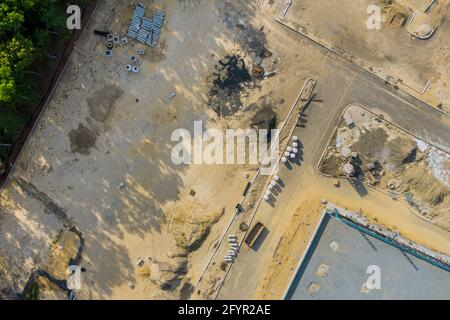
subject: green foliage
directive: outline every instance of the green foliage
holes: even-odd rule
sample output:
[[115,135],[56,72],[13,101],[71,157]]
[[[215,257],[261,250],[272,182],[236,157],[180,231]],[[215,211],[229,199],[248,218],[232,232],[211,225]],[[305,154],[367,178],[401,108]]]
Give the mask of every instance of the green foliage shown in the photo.
[[67,31],[66,24],[67,17],[60,12],[64,12],[62,7],[55,5],[51,6],[45,8],[41,8],[41,21],[45,24],[48,29],[52,29],[60,31]]
[[26,76],[26,72],[34,60],[34,56],[35,50],[31,39],[25,37],[20,34],[16,34],[10,39],[5,42],[0,43],[0,103],[9,103],[15,106],[15,101],[22,95],[29,93],[27,90],[30,86],[29,81],[29,77]]

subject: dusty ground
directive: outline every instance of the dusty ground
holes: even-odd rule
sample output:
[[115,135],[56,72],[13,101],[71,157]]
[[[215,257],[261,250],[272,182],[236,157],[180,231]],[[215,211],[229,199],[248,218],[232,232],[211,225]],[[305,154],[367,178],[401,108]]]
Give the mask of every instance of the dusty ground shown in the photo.
[[[128,59],[140,46],[134,43],[114,48],[114,58],[104,57],[104,40],[92,34],[93,29],[108,29],[122,36],[126,31],[134,7],[129,1],[117,0],[113,4],[101,1],[92,23],[78,44],[67,70],[31,140],[26,147],[0,199],[0,296],[16,297],[28,283],[30,296],[35,297],[34,282],[39,284],[39,298],[64,298],[67,294],[45,277],[37,276],[30,282],[31,271],[44,270],[62,281],[65,265],[74,261],[86,268],[78,298],[140,299],[188,297],[231,218],[245,186],[255,173],[255,166],[223,165],[200,166],[196,165],[176,166],[169,160],[173,144],[169,139],[173,129],[184,128],[192,131],[194,120],[202,120],[205,128],[264,126],[275,118],[277,127],[281,124],[306,78],[328,72],[323,56],[304,39],[299,39],[251,8],[249,2],[212,0],[168,1],[144,1],[151,9],[163,8],[168,15],[160,44],[155,50],[146,49],[140,75],[131,75],[123,69]],[[343,207],[362,208],[365,214],[395,229],[408,230],[407,236],[436,250],[444,251],[449,248],[448,238],[425,221],[414,216],[407,207],[382,194],[372,193],[362,201],[347,182],[337,190],[329,179],[309,171],[301,184],[301,196],[291,202],[293,217],[283,220],[276,232],[285,235],[276,254],[277,262],[289,260],[279,266],[265,264],[269,269],[261,285],[265,292],[261,297],[278,296],[286,285],[321,212],[318,194]],[[211,102],[211,79],[225,55],[240,55],[251,73],[261,47],[271,51],[261,63],[266,71],[276,71],[271,76],[247,83],[225,105],[232,113],[222,114]],[[435,51],[437,41],[441,52],[433,55],[436,62],[413,70],[409,67],[425,56],[424,52],[404,53],[396,47],[397,39],[384,41],[394,50],[378,54],[356,48],[389,68],[399,67],[401,74],[421,84],[432,74],[441,82],[442,94],[447,97],[445,72],[435,67],[447,59],[445,48],[446,26],[446,21],[426,46]],[[276,14],[284,5],[277,1],[251,1],[265,14]],[[310,1],[294,2],[292,10],[304,13],[299,6],[319,7]],[[404,29],[398,31],[403,45],[410,46]],[[358,43],[344,27],[346,44]],[[347,1],[343,3],[343,13],[355,10]],[[75,226],[81,236],[76,237],[67,230]],[[323,13],[305,10],[312,19]],[[401,52],[406,62],[397,57]],[[168,98],[175,91],[176,97]]]
[[[354,177],[389,194],[393,197],[408,203],[415,212],[421,216],[445,229],[450,231],[450,205],[449,201],[450,189],[450,155],[426,143],[391,125],[374,114],[357,106],[352,106],[344,112],[354,120],[354,128],[349,128],[343,119],[333,138],[326,155],[321,165],[322,172],[335,177],[345,177],[343,166],[347,163],[351,162],[355,170]],[[347,150],[357,153],[357,159],[347,154]]]
[[284,233],[274,253],[273,258],[267,269],[261,286],[257,292],[257,299],[280,299],[283,292],[287,288],[289,276],[295,274],[295,269],[299,262],[299,256],[296,254],[305,252],[315,229],[320,220],[321,214],[324,208],[319,197],[314,198],[309,199],[301,203],[291,218],[288,224],[289,226]]
[[[450,55],[449,45],[450,41],[450,21],[448,13],[449,2],[445,0],[439,0],[427,12],[437,29],[434,35],[429,40],[419,40],[409,34],[405,28],[415,9],[423,6],[425,1],[393,1],[393,6],[386,7],[381,1],[358,0],[332,1],[323,2],[311,0],[294,1],[286,16],[290,20],[305,27],[310,31],[344,49],[348,52],[368,62],[372,66],[379,67],[388,74],[394,77],[402,79],[404,84],[421,93],[430,80],[430,84],[423,97],[427,102],[448,113],[450,112],[450,81],[448,74]],[[369,30],[365,24],[369,16],[367,9],[370,4],[380,5],[382,9],[382,25],[381,30]],[[402,26],[395,23],[390,23],[395,13],[402,13],[406,19]],[[339,8],[338,14],[335,8]]]
[[[267,116],[283,119],[290,107],[282,97],[289,97],[294,84],[289,79],[295,73],[288,73],[282,54],[277,52],[277,35],[272,33],[264,17],[256,17],[245,2],[203,1],[144,1],[151,9],[163,8],[168,15],[159,47],[154,50],[147,49],[139,75],[128,74],[124,68],[127,60],[140,46],[134,43],[114,48],[114,58],[104,57],[104,40],[93,34],[93,30],[109,28],[113,33],[125,34],[134,6],[128,1],[116,1],[114,6],[101,2],[90,25],[77,46],[67,70],[31,140],[25,149],[1,197],[0,255],[7,271],[1,282],[3,295],[10,297],[19,294],[27,283],[31,271],[44,269],[63,281],[65,258],[55,260],[63,246],[58,245],[60,234],[75,225],[84,238],[81,265],[87,269],[83,276],[83,289],[78,293],[80,298],[177,298],[186,294],[207,260],[216,240],[234,213],[234,207],[255,170],[252,166],[215,165],[207,166],[175,166],[170,160],[172,144],[170,136],[174,129],[185,128],[192,131],[194,120],[202,120],[205,128],[246,127],[259,124]],[[208,104],[211,84],[208,80],[219,60],[228,54],[240,54],[250,67],[256,58],[255,47],[271,49],[271,55],[262,65],[276,72],[269,79],[262,78],[239,97],[243,108],[227,118],[220,117]],[[61,256],[73,256],[68,244],[68,250]],[[176,92],[176,98],[168,99],[170,92]]]

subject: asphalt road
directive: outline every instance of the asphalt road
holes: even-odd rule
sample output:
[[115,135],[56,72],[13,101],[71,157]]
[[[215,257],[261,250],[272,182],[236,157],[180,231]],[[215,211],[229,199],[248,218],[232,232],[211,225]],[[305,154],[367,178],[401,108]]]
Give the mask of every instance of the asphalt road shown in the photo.
[[450,150],[450,125],[449,118],[433,108],[402,92],[396,90],[365,71],[331,55],[326,67],[327,72],[323,74],[317,79],[318,83],[316,88],[317,98],[324,102],[312,102],[305,111],[307,123],[305,128],[298,127],[294,132],[300,139],[303,145],[300,163],[295,165],[291,168],[281,167],[279,174],[284,183],[284,187],[273,207],[263,202],[256,213],[253,223],[259,221],[263,222],[269,231],[257,251],[252,250],[244,245],[221,289],[217,299],[244,299],[252,297],[261,279],[265,269],[271,260],[282,233],[274,231],[283,219],[290,216],[291,210],[296,204],[296,193],[301,191],[299,187],[303,175],[308,168],[315,168],[337,124],[341,114],[346,107],[351,104],[361,104],[378,113],[382,112],[386,119],[409,131],[423,140],[431,143],[445,150]]

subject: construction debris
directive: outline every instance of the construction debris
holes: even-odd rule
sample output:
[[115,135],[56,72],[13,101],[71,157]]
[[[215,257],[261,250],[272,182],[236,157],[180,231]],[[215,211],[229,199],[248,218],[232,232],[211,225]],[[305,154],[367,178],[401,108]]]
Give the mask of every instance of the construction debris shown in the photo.
[[412,208],[415,213],[447,230],[450,230],[448,204],[450,200],[449,195],[450,176],[449,171],[450,156],[446,153],[437,149],[390,125],[377,116],[357,106],[353,106],[345,112],[353,119],[354,129],[348,128],[346,119],[342,119],[334,135],[333,144],[329,146],[320,165],[320,170],[329,176],[343,178],[354,178],[367,185],[374,186],[387,193],[393,198],[402,200]]
[[238,55],[226,55],[223,59],[219,60],[215,68],[216,71],[212,73],[208,80],[211,82],[211,88],[209,94],[209,101],[208,103],[217,114],[221,116],[228,116],[237,112],[242,107],[240,97],[241,91],[251,82],[252,77],[243,59]]
[[127,35],[131,38],[136,40],[143,44],[148,45],[155,49],[161,34],[161,30],[164,24],[164,20],[165,14],[163,11],[156,11],[152,19],[145,17],[145,8],[143,4],[138,4],[135,9],[134,13],[131,20]]

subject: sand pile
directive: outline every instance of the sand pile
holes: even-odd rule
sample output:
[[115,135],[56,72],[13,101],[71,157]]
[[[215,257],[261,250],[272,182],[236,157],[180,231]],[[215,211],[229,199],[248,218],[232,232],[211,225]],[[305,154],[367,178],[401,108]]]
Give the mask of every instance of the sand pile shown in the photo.
[[424,154],[418,149],[416,143],[412,140],[399,137],[388,142],[389,154],[389,163],[391,166],[390,170],[399,170],[401,171],[405,169],[405,165],[411,163],[416,162],[420,162],[424,159]]
[[187,274],[188,270],[188,262],[187,258],[174,259],[171,263],[163,262],[151,262],[147,270],[144,266],[144,271],[147,271],[148,278],[161,289],[165,291],[174,291],[178,288],[181,283],[183,276]]
[[178,210],[174,215],[172,223],[172,233],[177,246],[189,252],[195,251],[197,249],[201,246],[203,242],[209,234],[212,226],[217,223],[224,213],[224,210],[216,213],[208,214],[196,213],[191,211],[188,213],[182,210]]
[[429,203],[434,206],[438,205],[444,202],[445,198],[450,194],[450,190],[444,186],[441,182],[437,180],[429,170],[422,165],[412,165],[406,169],[403,173],[401,177],[402,181],[406,184],[425,201]]

